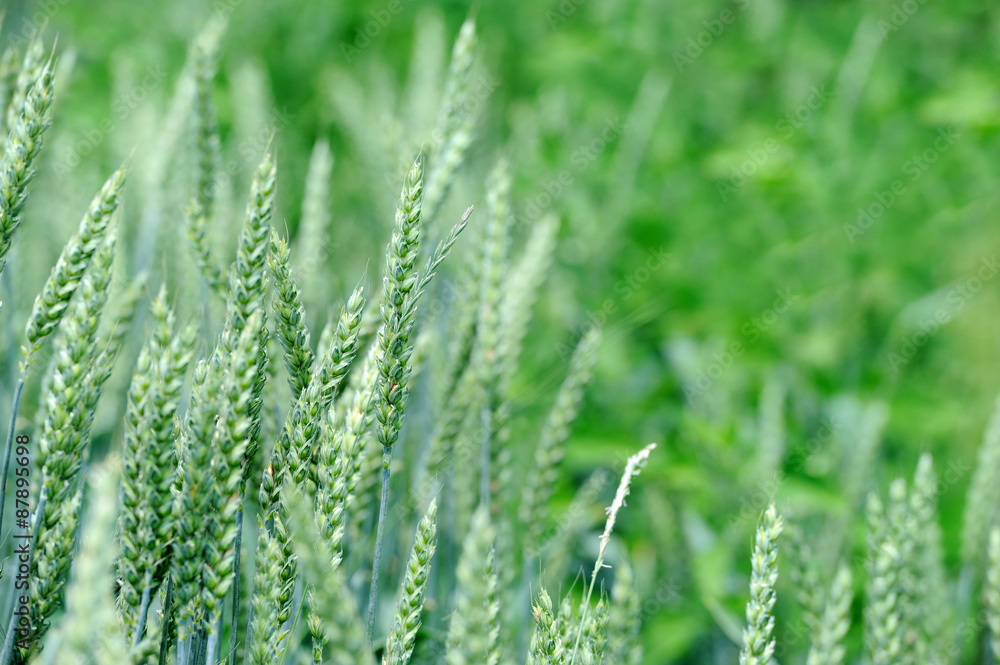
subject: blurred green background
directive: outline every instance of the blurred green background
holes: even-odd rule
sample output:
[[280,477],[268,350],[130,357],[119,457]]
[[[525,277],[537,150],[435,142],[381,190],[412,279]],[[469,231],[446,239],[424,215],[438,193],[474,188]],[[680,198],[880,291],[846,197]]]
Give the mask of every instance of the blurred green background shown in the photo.
[[[241,0],[95,3],[49,1],[6,3],[5,37],[29,37],[44,23],[47,37],[57,36],[61,71],[53,124],[34,189],[60,196],[29,203],[28,217],[50,225],[51,235],[25,227],[19,274],[39,285],[92,191],[134,149],[138,164],[153,163],[169,128],[169,108],[190,41],[213,12],[228,14],[216,98],[235,201],[244,195],[253,165],[272,132],[279,162],[279,218],[295,234],[309,154],[316,139],[329,138],[334,153],[333,222],[328,252],[341,280],[329,286],[339,300],[381,250],[405,163],[431,138],[448,53],[463,19],[476,17],[480,49],[474,87],[481,104],[474,143],[443,216],[483,202],[483,178],[501,152],[511,158],[519,236],[546,211],[560,215],[556,259],[538,304],[520,380],[525,388],[564,369],[566,350],[592,321],[607,328],[595,376],[567,450],[560,499],[567,506],[590,474],[652,440],[661,444],[619,524],[644,590],[646,663],[736,662],[731,629],[742,622],[753,524],[770,494],[806,534],[852,517],[844,554],[863,548],[859,496],[899,475],[910,476],[919,453],[932,452],[942,481],[941,512],[949,571],[958,576],[962,508],[971,465],[998,387],[998,171],[1000,167],[1000,6],[981,2],[762,0],[711,2],[576,0],[481,2],[366,1],[350,3]],[[808,644],[785,576],[779,585],[778,634],[796,661]],[[587,563],[611,486],[592,502],[573,567]],[[179,223],[178,211],[167,208],[163,224]],[[542,418],[549,402],[524,406]],[[882,403],[887,405],[885,431],[878,435]]]

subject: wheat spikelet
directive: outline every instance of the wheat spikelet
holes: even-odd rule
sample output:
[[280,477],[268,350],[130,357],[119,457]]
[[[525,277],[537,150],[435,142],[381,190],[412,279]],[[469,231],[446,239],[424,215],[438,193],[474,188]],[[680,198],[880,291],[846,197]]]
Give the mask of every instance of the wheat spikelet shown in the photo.
[[497,582],[494,553],[495,529],[489,522],[488,510],[482,505],[473,515],[470,530],[464,542],[456,573],[458,586],[454,600],[446,647],[446,661],[448,665],[470,665],[476,663],[488,665],[497,665],[499,660],[498,645],[499,629],[497,624],[499,611],[496,595]]
[[290,261],[290,251],[287,241],[279,237],[276,231],[272,229],[270,251],[267,258],[268,269],[275,287],[273,306],[276,318],[275,329],[284,351],[286,367],[289,375],[288,379],[294,402],[308,383],[314,357],[310,344],[310,334],[306,322],[306,316],[299,289],[292,272]]
[[93,471],[90,478],[91,490],[89,517],[83,530],[81,549],[74,562],[71,579],[66,590],[66,612],[61,620],[64,636],[55,654],[55,664],[60,665],[77,665],[83,662],[92,662],[96,665],[121,665],[127,658],[126,645],[118,629],[113,599],[110,592],[112,580],[110,548],[106,547],[106,536],[113,528],[116,512],[117,460],[111,458]]
[[0,274],[2,274],[14,235],[22,221],[22,215],[27,196],[27,188],[36,173],[32,163],[41,149],[43,135],[50,123],[50,109],[53,97],[53,64],[50,59],[26,88],[23,104],[18,104],[15,96],[10,107],[14,117],[8,116],[9,133],[0,165]]
[[454,180],[458,168],[472,139],[472,128],[476,116],[469,110],[470,88],[469,82],[477,41],[474,21],[470,18],[463,23],[453,48],[436,134],[438,141],[431,161],[433,169],[429,177],[425,203],[427,220],[434,220]]
[[41,341],[56,329],[95,253],[109,231],[114,213],[119,204],[126,174],[124,165],[113,173],[92,201],[77,230],[65,246],[42,291],[36,298],[26,328],[27,345],[23,362],[26,367],[40,347]]
[[818,622],[818,629],[807,658],[807,665],[839,665],[844,662],[845,650],[843,640],[850,626],[850,608],[853,596],[853,581],[850,567],[843,563],[838,567],[828,595],[822,617]]
[[783,528],[783,521],[772,503],[765,511],[757,528],[752,558],[752,573],[750,587],[751,596],[746,609],[747,626],[743,633],[743,642],[740,654],[740,665],[765,665],[771,660],[775,647],[775,642],[772,636],[774,625],[773,608],[776,598],[775,586],[778,574],[777,565],[777,540]]
[[425,592],[435,547],[437,504],[432,500],[427,512],[419,524],[396,606],[394,625],[387,639],[383,661],[384,665],[407,665],[412,652],[417,631],[420,625],[420,616],[423,608]]

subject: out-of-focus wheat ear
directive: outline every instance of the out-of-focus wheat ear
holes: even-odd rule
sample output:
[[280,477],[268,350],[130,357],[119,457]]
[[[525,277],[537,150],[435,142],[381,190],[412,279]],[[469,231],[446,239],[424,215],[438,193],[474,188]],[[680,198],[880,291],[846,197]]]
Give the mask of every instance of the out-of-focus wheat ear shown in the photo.
[[329,276],[325,252],[330,221],[330,186],[334,160],[328,141],[321,139],[314,144],[306,177],[303,197],[301,221],[295,243],[297,264],[302,270],[303,299],[310,309],[327,305],[329,290],[327,282]]
[[[13,117],[8,117],[9,134],[0,164],[0,274],[2,274],[14,235],[22,221],[22,215],[27,196],[27,189],[36,172],[33,163],[41,148],[43,135],[51,121],[51,106],[53,98],[53,62],[49,59],[35,78],[29,82],[23,102],[14,109]],[[18,87],[22,83],[19,76]]]
[[193,250],[197,264],[206,283],[213,291],[224,296],[226,292],[226,286],[223,279],[220,261],[215,257],[207,236],[208,220],[201,203],[196,199],[192,199],[186,208],[184,214],[184,218],[187,236]]
[[919,540],[924,536],[916,532],[917,522],[910,501],[911,494],[904,479],[896,479],[890,484],[889,495],[890,500],[886,511],[888,535],[893,539],[893,543],[897,582],[896,588],[898,617],[902,634],[906,636],[903,640],[901,662],[906,663],[926,662],[928,645],[927,636],[922,630],[921,609],[919,605],[924,581],[918,578],[917,558],[920,548]]
[[509,392],[511,382],[519,361],[523,343],[531,317],[531,310],[537,299],[541,284],[551,264],[558,227],[558,218],[553,215],[545,215],[532,228],[522,253],[509,271],[500,306],[500,321],[502,328],[498,350],[498,357],[501,368],[501,391],[506,396]]
[[320,533],[311,517],[315,514],[315,507],[308,504],[308,497],[298,488],[290,485],[283,494],[283,500],[288,506],[295,552],[305,581],[311,589],[308,603],[326,635],[332,650],[330,661],[336,665],[373,665],[374,659],[370,650],[366,647],[364,625],[360,618],[357,605],[342,568],[331,563],[328,549],[322,541]]
[[919,627],[927,637],[927,647],[932,654],[942,654],[947,647],[948,635],[953,620],[944,567],[941,528],[938,518],[937,496],[939,489],[931,455],[926,453],[920,457],[914,478],[913,489],[909,498],[911,519],[907,521],[915,540],[914,567],[915,606],[918,614],[917,619]]
[[642,660],[642,645],[639,639],[641,624],[641,614],[640,597],[637,589],[631,564],[625,557],[619,564],[612,589],[609,623],[608,629],[609,635],[608,645],[610,662],[622,665],[639,665]]
[[752,569],[750,587],[750,598],[746,608],[747,625],[743,634],[743,642],[740,654],[740,665],[765,665],[770,661],[775,649],[775,641],[772,636],[774,625],[773,608],[776,598],[775,587],[778,575],[777,560],[778,550],[777,541],[783,528],[783,521],[772,503],[763,514],[757,528],[752,558]]
[[459,166],[472,139],[472,131],[476,118],[476,105],[470,103],[471,95],[470,77],[475,55],[477,40],[474,20],[470,17],[463,24],[454,44],[441,107],[436,135],[439,139],[431,155],[431,168],[425,202],[426,218],[433,222],[455,178]]
[[501,157],[487,179],[487,215],[481,260],[482,264],[478,303],[477,334],[478,351],[476,364],[483,395],[481,418],[483,433],[480,476],[480,493],[483,501],[491,505],[492,474],[496,469],[495,459],[502,450],[498,441],[494,441],[496,413],[499,408],[501,365],[498,354],[501,333],[499,311],[503,290],[502,286],[507,267],[509,242],[511,178],[506,160]]
[[226,23],[213,17],[194,40],[190,56],[195,80],[193,110],[193,124],[196,161],[195,198],[206,219],[213,219],[220,155],[220,140],[213,94],[219,47]]
[[566,662],[567,651],[559,634],[558,627],[551,600],[545,589],[541,588],[532,609],[535,625],[529,649],[528,665],[561,665]]
[[990,529],[995,523],[995,517],[1000,501],[1000,485],[995,481],[1000,475],[1000,396],[998,396],[978,452],[967,494],[963,528],[962,550],[964,560],[980,572],[986,547],[986,537]]
[[842,562],[838,568],[829,592],[824,610],[818,624],[813,642],[807,658],[807,665],[839,665],[843,663],[846,650],[843,644],[843,640],[850,626],[850,608],[853,597],[853,580],[850,566]]
[[10,92],[10,98],[3,108],[5,125],[8,132],[16,123],[17,117],[21,112],[32,86],[38,78],[46,62],[45,48],[40,38],[36,36],[27,45],[24,54],[13,73],[13,81]]
[[490,524],[488,509],[481,505],[473,515],[469,532],[464,542],[456,573],[457,586],[446,645],[446,661],[448,665],[497,664],[499,660],[498,642],[499,634],[498,618],[499,606],[496,596],[497,579],[494,554],[495,528]]
[[215,256],[208,238],[208,230],[215,217],[220,155],[220,141],[213,95],[219,45],[225,26],[223,21],[213,18],[202,30],[192,44],[189,56],[194,82],[191,122],[195,155],[194,193],[185,213],[185,219],[188,238],[193,248],[198,265],[207,284],[220,295],[225,295],[226,287],[221,267],[222,263]]
[[275,325],[276,333],[284,351],[285,363],[289,375],[288,379],[292,392],[293,404],[308,383],[313,363],[313,352],[310,345],[310,334],[307,326],[306,315],[299,288],[292,273],[289,245],[272,227],[270,242],[270,251],[267,256],[267,265],[274,284],[273,307],[276,319]]
[[26,328],[27,345],[23,363],[25,368],[40,348],[42,340],[53,332],[59,324],[96,251],[110,230],[113,217],[118,207],[126,177],[126,167],[122,166],[112,174],[92,201],[77,230],[65,246],[42,291],[36,298]]
[[12,101],[21,64],[21,58],[20,53],[16,47],[12,45],[6,48],[0,58],[0,154],[4,152],[10,127],[7,122],[9,107]]
[[63,636],[55,656],[56,665],[76,665],[92,658],[97,665],[120,665],[126,661],[127,653],[116,618],[114,601],[111,591],[113,579],[111,574],[113,550],[106,545],[107,535],[113,531],[116,514],[116,500],[119,460],[112,458],[92,470],[90,481],[91,487],[88,516],[82,531],[82,544],[74,563],[66,593],[66,610],[61,620]]
[[984,592],[990,636],[990,645],[993,655],[993,663],[1000,663],[1000,527],[993,527],[990,531],[988,538],[987,565],[986,582]]
[[421,622],[420,617],[423,608],[425,592],[436,543],[436,502],[432,500],[427,512],[419,524],[397,601],[394,625],[387,639],[383,661],[387,665],[407,665],[414,646],[416,634]]
[[131,331],[135,316],[139,310],[139,306],[147,292],[149,275],[148,271],[143,270],[133,277],[129,278],[126,287],[113,301],[113,315],[109,324],[107,335],[111,345],[120,349]]
[[546,526],[548,519],[547,507],[558,475],[558,465],[564,454],[563,446],[569,434],[570,426],[577,415],[582,401],[584,388],[592,377],[592,370],[600,340],[600,330],[593,327],[586,333],[577,346],[570,363],[569,371],[557,394],[555,402],[542,429],[534,455],[534,463],[529,472],[519,513],[521,522],[528,528],[525,542],[533,542]]
[[869,495],[867,504],[868,532],[867,580],[865,618],[865,649],[873,665],[891,665],[897,663],[902,653],[902,619],[898,602],[898,540],[890,531],[884,514],[885,508],[878,496],[874,492]]

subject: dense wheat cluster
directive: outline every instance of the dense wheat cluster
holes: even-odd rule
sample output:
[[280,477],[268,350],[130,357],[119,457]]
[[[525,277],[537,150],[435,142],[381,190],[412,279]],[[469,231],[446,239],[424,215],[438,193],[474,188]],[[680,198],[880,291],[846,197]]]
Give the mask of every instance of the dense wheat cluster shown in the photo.
[[[467,162],[483,105],[478,90],[476,20],[467,18],[455,38],[432,119],[432,140],[397,138],[401,166],[384,170],[398,194],[392,214],[368,223],[382,233],[386,250],[359,273],[343,275],[325,253],[331,237],[352,238],[330,200],[335,154],[325,139],[315,142],[308,163],[290,165],[275,148],[276,121],[266,122],[259,139],[234,149],[248,164],[233,161],[218,118],[220,45],[226,34],[225,12],[219,11],[195,36],[153,137],[89,191],[91,202],[70,223],[35,227],[30,200],[62,195],[50,179],[37,178],[64,73],[59,48],[41,35],[7,44],[0,60],[0,322],[12,383],[0,482],[0,529],[5,562],[0,583],[0,663],[191,665],[376,665],[639,665],[646,661],[640,635],[646,623],[666,643],[657,614],[671,609],[677,587],[642,588],[651,570],[638,566],[615,530],[639,474],[665,451],[652,443],[627,456],[602,460],[568,506],[557,500],[560,472],[600,354],[616,337],[594,323],[567,335],[563,363],[529,388],[517,381],[532,317],[556,250],[559,221],[554,214],[520,219],[513,198],[519,155],[495,154],[476,201],[457,201],[469,191]],[[745,575],[717,580],[704,560],[725,560],[726,550],[694,510],[677,517],[691,550],[676,571],[710,590],[696,600],[727,647],[705,653],[710,663],[840,665],[937,665],[1000,661],[1000,406],[983,439],[964,507],[961,576],[949,575],[939,514],[942,481],[930,454],[922,454],[912,476],[873,490],[866,473],[887,418],[883,404],[850,402],[825,431],[805,407],[795,414],[799,433],[813,433],[801,458],[786,459],[786,397],[794,382],[775,373],[761,387],[758,414],[731,427],[752,430],[754,456],[738,470],[753,493],[730,522]],[[836,520],[777,500],[785,469],[810,464],[831,436],[846,444],[832,463],[844,492]],[[678,343],[666,350],[678,375],[688,374],[690,406],[678,428],[700,444],[722,437],[725,390],[704,396],[690,361],[697,351]],[[63,229],[55,262],[38,268],[18,253],[23,235]],[[602,496],[610,499],[592,539],[578,538]],[[282,209],[281,191],[301,192],[301,211]],[[718,598],[736,586],[745,615]],[[646,553],[644,561],[674,557],[674,552]],[[38,270],[41,289],[21,278]],[[653,80],[645,95],[662,98]]]
[[[525,489],[516,482],[520,464],[509,452],[510,381],[551,246],[547,239],[531,239],[521,257],[511,257],[510,168],[502,158],[488,180],[486,209],[445,224],[439,211],[471,138],[471,116],[462,113],[475,46],[474,23],[464,25],[455,47],[440,117],[445,140],[415,161],[402,180],[395,221],[378,280],[365,273],[338,312],[322,299],[325,266],[295,260],[273,212],[281,170],[267,150],[255,171],[236,235],[235,258],[219,257],[209,233],[227,219],[220,205],[220,138],[212,99],[217,49],[225,24],[214,19],[192,43],[189,71],[177,86],[187,120],[170,150],[189,151],[194,173],[182,223],[164,223],[156,243],[188,243],[186,261],[168,255],[149,303],[146,273],[134,276],[123,292],[113,286],[124,187],[132,167],[126,163],[109,177],[70,238],[28,316],[3,468],[6,479],[12,457],[32,457],[31,477],[17,473],[17,526],[32,544],[26,593],[12,594],[1,662],[203,663],[408,663],[416,652],[433,650],[419,632],[433,598],[435,620],[445,624],[444,657],[450,663],[542,661],[553,645],[543,633],[528,636],[529,604],[514,624],[500,610],[519,586],[543,603],[550,601],[533,574],[540,558],[521,554],[547,520],[556,467],[598,349],[596,330],[581,341],[542,433]],[[23,50],[7,49],[12,75],[3,81],[10,126],[3,148],[3,254],[13,247],[50,114],[56,59],[35,39]],[[613,601],[604,591],[592,613],[590,596],[559,623],[558,640],[570,661],[600,662],[608,641],[624,646],[638,618],[632,590],[615,587]],[[411,483],[391,483],[414,377],[429,363],[430,346],[444,370],[432,429],[402,467]],[[124,406],[124,421],[113,449],[95,457],[90,436],[100,399],[116,364],[132,362],[125,342],[133,328],[146,331],[125,392],[103,396]],[[480,247],[469,252],[461,279],[480,286],[453,311],[422,315],[421,301],[434,297],[435,276],[467,227],[479,223]],[[327,233],[329,152],[320,142],[309,170],[302,234]],[[33,436],[21,435],[17,414],[36,359],[48,355]],[[435,564],[441,539],[461,551],[455,570]],[[650,453],[648,448],[624,468],[621,497]],[[332,312],[321,330],[311,329],[307,305]],[[193,294],[202,299],[193,316],[178,315],[181,300]],[[503,287],[514,260],[523,281],[515,292]],[[606,622],[610,605],[625,619],[613,629]],[[621,498],[609,518],[607,541]]]

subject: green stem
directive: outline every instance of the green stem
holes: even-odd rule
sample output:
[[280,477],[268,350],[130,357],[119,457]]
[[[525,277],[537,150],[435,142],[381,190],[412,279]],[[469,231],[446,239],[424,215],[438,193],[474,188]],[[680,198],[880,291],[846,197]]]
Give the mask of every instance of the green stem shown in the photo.
[[[376,611],[379,572],[387,510],[390,473],[388,463],[384,462],[382,473],[382,485],[375,547],[373,559],[370,590],[368,602],[367,623],[367,641],[370,652],[372,646]],[[386,455],[392,454],[386,451]]]
[[149,577],[149,573],[147,570],[146,579],[146,585],[143,590],[137,626],[133,635],[132,642],[133,650],[136,650],[143,638],[149,605],[150,603],[151,589]]
[[168,578],[165,596],[163,603],[163,620],[161,624],[161,635],[158,665],[166,665],[170,641],[170,633],[173,622],[171,615],[171,611],[173,582],[173,577]]

